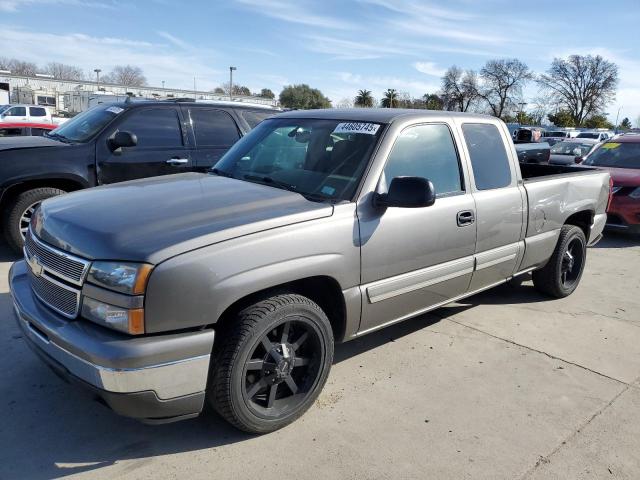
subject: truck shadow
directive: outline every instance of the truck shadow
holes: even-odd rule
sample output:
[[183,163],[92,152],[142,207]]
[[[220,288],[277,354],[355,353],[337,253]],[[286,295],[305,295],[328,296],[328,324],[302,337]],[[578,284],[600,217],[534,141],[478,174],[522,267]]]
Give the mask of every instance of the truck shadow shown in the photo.
[[629,247],[640,246],[640,235],[636,235],[623,232],[605,230],[604,236],[593,248],[627,248]]
[[[0,316],[8,321],[0,329],[0,348],[8,347],[8,353],[0,353],[13,366],[0,373],[0,384],[4,385],[0,407],[0,417],[6,420],[0,432],[7,440],[0,452],[0,478],[30,478],[35,480],[63,477],[74,474],[95,471],[127,461],[118,474],[130,473],[154,461],[154,457],[209,449],[213,463],[219,454],[214,449],[230,444],[260,441],[259,437],[241,432],[230,426],[209,408],[198,418],[172,424],[149,426],[130,419],[117,416],[105,407],[92,400],[90,395],[76,386],[67,384],[54,375],[28,350],[11,318],[11,301],[9,293],[0,293]],[[506,303],[539,301],[544,300],[532,287],[524,285],[516,287],[505,286],[438,310],[388,327],[349,342],[336,346],[335,363],[341,362],[435,324],[450,316],[483,303]],[[288,434],[287,429],[272,434],[277,442],[278,436]]]

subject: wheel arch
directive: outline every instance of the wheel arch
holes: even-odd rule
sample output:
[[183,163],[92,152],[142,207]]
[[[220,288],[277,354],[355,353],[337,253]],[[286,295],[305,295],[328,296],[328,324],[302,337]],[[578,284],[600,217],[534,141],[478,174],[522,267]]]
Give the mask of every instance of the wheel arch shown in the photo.
[[35,178],[27,179],[16,182],[4,187],[0,199],[0,210],[4,210],[8,202],[19,194],[32,189],[41,188],[57,188],[66,192],[74,191],[86,188],[90,185],[78,178],[68,177],[60,177],[58,178]]
[[251,293],[237,300],[223,311],[214,326],[222,334],[232,323],[237,313],[248,306],[266,298],[283,293],[296,293],[306,297],[317,303],[327,316],[332,328],[335,342],[340,342],[344,340],[346,328],[346,302],[339,284],[332,276],[312,276],[276,285]]
[[588,244],[589,240],[590,228],[593,222],[594,217],[595,213],[591,210],[583,210],[578,212],[574,213],[567,218],[564,223],[566,225],[573,225],[577,226],[582,229]]

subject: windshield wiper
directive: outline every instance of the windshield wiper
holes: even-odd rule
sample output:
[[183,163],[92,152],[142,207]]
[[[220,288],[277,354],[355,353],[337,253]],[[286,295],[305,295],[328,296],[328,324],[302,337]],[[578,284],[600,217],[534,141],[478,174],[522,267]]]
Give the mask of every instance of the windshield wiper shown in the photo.
[[209,170],[211,171],[210,172],[218,176],[220,176],[230,178],[235,178],[231,173],[221,170],[217,168],[213,168]]
[[60,133],[52,133],[48,132],[44,134],[49,138],[55,139],[60,141],[64,143],[74,143],[73,141],[64,136],[59,134]]
[[290,191],[294,192],[299,193],[296,186],[288,183],[273,179],[273,177],[248,174],[243,175],[244,179],[252,181],[257,181],[264,184],[271,185]]

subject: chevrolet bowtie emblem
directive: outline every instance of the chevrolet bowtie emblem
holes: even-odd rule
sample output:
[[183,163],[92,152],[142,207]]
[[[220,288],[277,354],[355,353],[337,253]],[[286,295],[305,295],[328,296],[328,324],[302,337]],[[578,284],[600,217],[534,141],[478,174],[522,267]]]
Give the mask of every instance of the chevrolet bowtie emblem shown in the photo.
[[35,255],[34,255],[28,259],[28,262],[32,272],[36,277],[40,277],[43,271],[43,267],[39,260],[39,258]]

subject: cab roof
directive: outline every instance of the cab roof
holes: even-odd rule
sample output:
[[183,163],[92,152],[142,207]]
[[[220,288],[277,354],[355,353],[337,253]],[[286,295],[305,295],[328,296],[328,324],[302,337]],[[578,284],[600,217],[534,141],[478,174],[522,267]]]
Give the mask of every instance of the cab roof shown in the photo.
[[275,118],[302,118],[369,122],[390,123],[399,118],[405,119],[430,117],[434,117],[442,118],[443,116],[456,117],[463,117],[469,120],[496,120],[493,116],[462,112],[440,111],[436,111],[416,109],[374,108],[354,108],[350,109],[327,109],[305,110],[295,110],[289,111],[275,115]]

